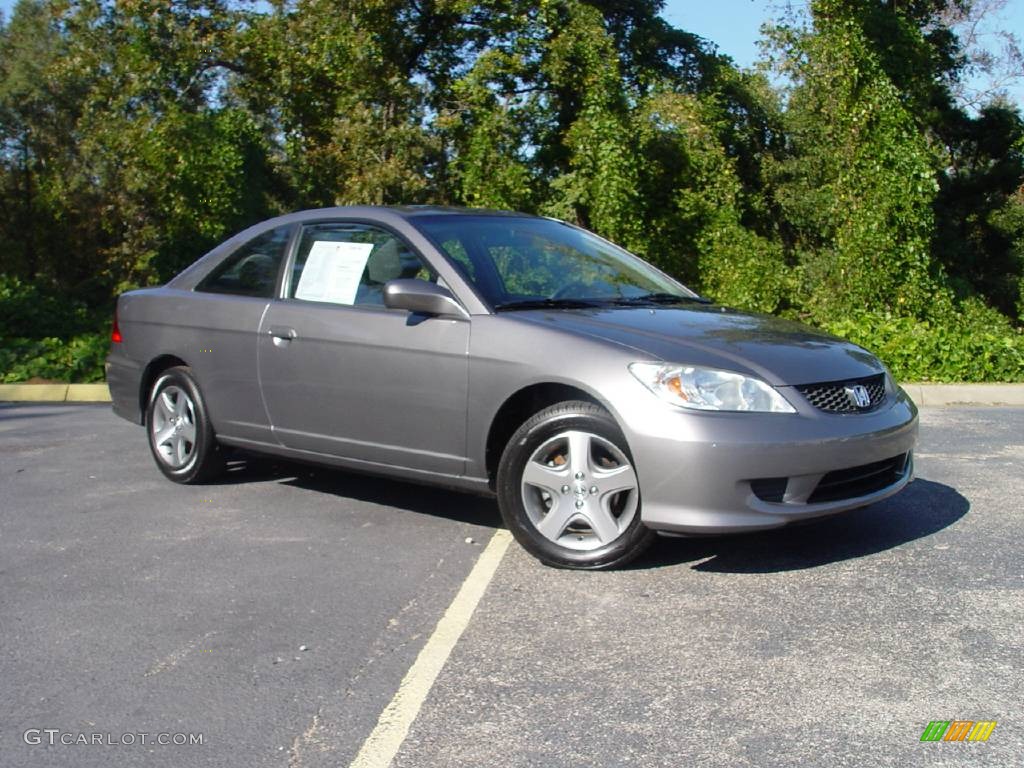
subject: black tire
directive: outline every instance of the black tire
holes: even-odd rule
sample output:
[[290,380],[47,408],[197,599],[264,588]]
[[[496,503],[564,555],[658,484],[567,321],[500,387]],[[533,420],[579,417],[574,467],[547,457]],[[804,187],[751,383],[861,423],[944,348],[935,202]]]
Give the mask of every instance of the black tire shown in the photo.
[[[529,552],[547,565],[561,568],[594,570],[621,567],[640,555],[657,535],[641,523],[639,486],[635,483],[635,490],[608,493],[608,504],[618,504],[622,512],[610,514],[617,527],[617,537],[598,537],[598,527],[591,529],[583,515],[588,513],[590,503],[601,504],[604,494],[589,501],[597,486],[588,492],[589,483],[600,483],[602,468],[594,468],[594,480],[589,477],[578,478],[564,455],[560,466],[557,455],[548,463],[540,463],[535,455],[552,447],[556,453],[562,439],[568,447],[568,434],[586,434],[587,466],[591,467],[595,451],[612,452],[603,461],[614,470],[632,471],[632,458],[623,435],[611,415],[594,403],[567,400],[542,410],[523,423],[506,445],[497,472],[497,493],[500,510],[505,523],[518,542]],[[564,484],[558,488],[559,498],[551,499],[553,494],[530,485],[523,475],[531,461],[540,466],[542,472],[561,473],[564,465]],[[574,506],[559,507],[562,515],[554,522],[553,538],[541,532],[545,519],[562,504]],[[579,516],[563,528],[560,520],[567,515]]]
[[167,478],[180,484],[198,484],[212,479],[223,473],[225,466],[224,456],[213,431],[204,399],[188,367],[179,366],[166,369],[158,375],[150,390],[147,402],[145,426],[150,450],[158,467]]

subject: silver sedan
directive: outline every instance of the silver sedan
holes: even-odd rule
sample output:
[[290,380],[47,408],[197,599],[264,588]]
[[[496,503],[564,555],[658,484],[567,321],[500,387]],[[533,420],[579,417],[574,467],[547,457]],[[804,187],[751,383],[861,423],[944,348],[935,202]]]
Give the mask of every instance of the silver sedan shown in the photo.
[[619,567],[640,553],[657,532],[688,535],[770,529],[863,506],[896,493],[912,479],[918,413],[878,359],[857,346],[791,322],[714,305],[633,255],[583,229],[553,220],[503,212],[424,207],[395,208],[353,207],[299,212],[258,224],[223,243],[162,287],[128,292],[118,302],[107,372],[115,412],[144,426],[157,467],[174,482],[209,482],[223,469],[226,448],[236,448],[495,495],[505,522],[522,546],[547,564],[575,568]]

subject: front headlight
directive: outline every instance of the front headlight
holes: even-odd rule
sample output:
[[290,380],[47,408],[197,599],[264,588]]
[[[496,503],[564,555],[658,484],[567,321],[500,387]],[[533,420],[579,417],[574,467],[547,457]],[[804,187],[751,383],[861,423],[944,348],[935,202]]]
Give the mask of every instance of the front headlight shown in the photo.
[[721,370],[673,364],[639,363],[629,364],[629,371],[652,392],[665,402],[681,407],[700,410],[793,413],[797,412],[777,390],[759,379]]

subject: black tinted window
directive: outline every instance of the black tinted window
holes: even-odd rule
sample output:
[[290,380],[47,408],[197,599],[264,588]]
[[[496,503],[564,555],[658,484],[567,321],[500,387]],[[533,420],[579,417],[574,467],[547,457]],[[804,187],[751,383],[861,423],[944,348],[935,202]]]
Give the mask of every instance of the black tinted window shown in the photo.
[[272,298],[279,268],[285,253],[292,227],[288,224],[260,235],[241,247],[226,259],[197,286],[196,291],[223,293],[264,298]]

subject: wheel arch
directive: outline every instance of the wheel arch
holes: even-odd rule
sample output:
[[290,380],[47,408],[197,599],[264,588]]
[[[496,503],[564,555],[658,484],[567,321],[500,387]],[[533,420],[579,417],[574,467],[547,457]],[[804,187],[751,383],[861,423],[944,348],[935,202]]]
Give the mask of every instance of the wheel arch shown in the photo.
[[509,396],[496,411],[489,427],[485,447],[485,464],[489,488],[494,491],[499,461],[505,447],[516,430],[529,418],[543,409],[560,402],[576,400],[592,403],[602,408],[615,420],[615,414],[609,406],[593,393],[574,385],[557,382],[541,382],[524,386]]
[[158,376],[166,370],[170,368],[179,366],[188,367],[188,363],[175,355],[165,354],[153,359],[146,367],[140,380],[139,399],[139,404],[142,421],[145,422],[149,393]]

